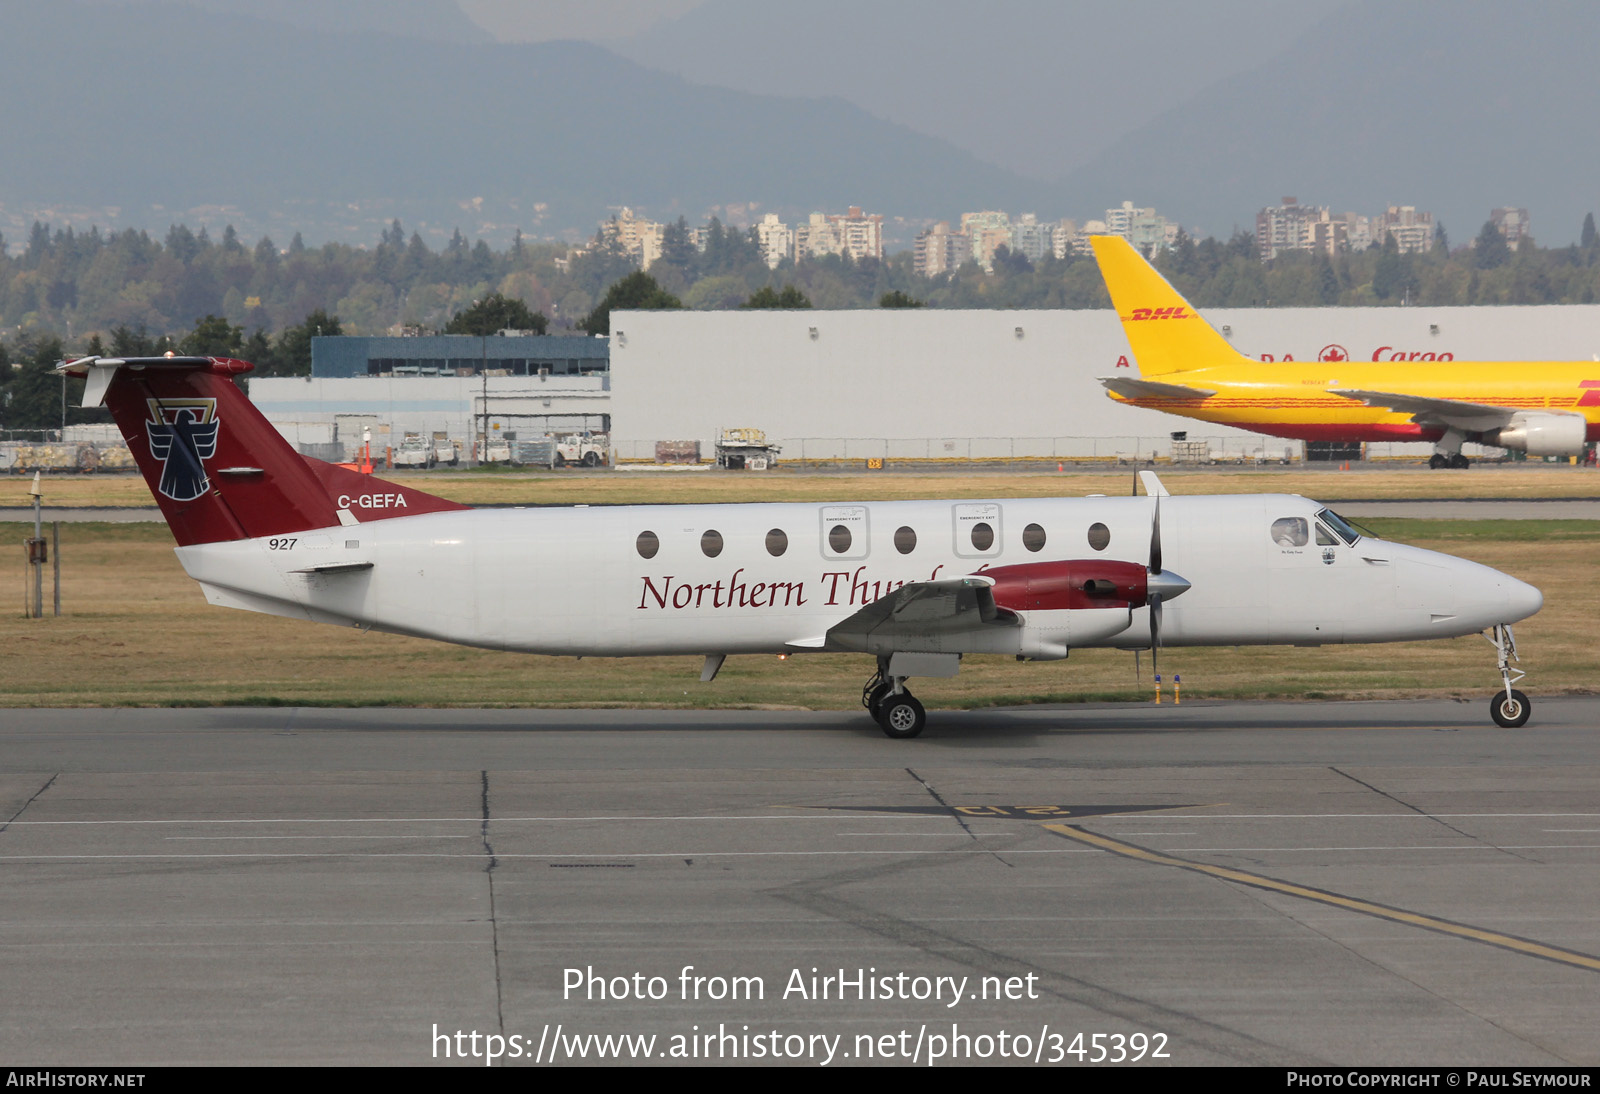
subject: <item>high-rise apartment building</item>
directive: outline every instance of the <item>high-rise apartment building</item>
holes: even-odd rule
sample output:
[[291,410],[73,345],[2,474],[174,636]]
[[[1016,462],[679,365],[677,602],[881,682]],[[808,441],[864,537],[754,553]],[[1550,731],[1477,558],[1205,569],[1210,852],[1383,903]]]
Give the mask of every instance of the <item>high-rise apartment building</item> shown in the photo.
[[883,216],[879,214],[864,214],[860,207],[851,206],[845,214],[812,213],[806,224],[796,226],[794,244],[796,257],[819,257],[829,254],[846,254],[858,261],[869,258],[882,260],[883,254]]
[[[1372,230],[1373,238],[1381,244],[1385,236],[1393,238],[1400,253],[1424,253],[1432,249],[1435,236],[1434,216],[1429,212],[1419,212],[1414,206],[1389,206],[1386,211],[1377,218]],[[1355,250],[1357,243],[1353,239],[1350,246]]]
[[641,269],[647,270],[661,256],[664,238],[665,226],[637,216],[631,208],[623,207],[615,217],[601,226],[601,233],[604,238],[615,241],[622,250],[640,264]]
[[1035,214],[1029,213],[1022,215],[1012,226],[1012,236],[1011,249],[1026,256],[1030,261],[1036,263],[1054,252],[1055,225],[1048,223],[1041,224]]
[[970,239],[970,255],[985,271],[992,271],[994,253],[1000,245],[1010,246],[1012,241],[1011,223],[1007,213],[996,211],[962,213],[960,231]]
[[1300,205],[1294,196],[1283,197],[1281,206],[1262,208],[1256,218],[1256,241],[1261,261],[1269,261],[1284,251],[1319,251],[1332,255],[1347,248],[1349,225],[1344,218],[1332,219],[1327,208]]
[[793,258],[795,247],[795,232],[780,221],[778,215],[769,213],[764,215],[761,221],[756,227],[757,235],[763,257],[769,268],[775,268],[784,258]]
[[929,277],[952,274],[965,262],[971,260],[971,240],[965,233],[952,231],[949,222],[941,221],[918,235],[915,245],[914,268],[918,276]]
[[1528,212],[1525,208],[1502,207],[1491,210],[1490,219],[1495,227],[1505,238],[1508,245],[1514,249],[1523,238],[1531,235],[1531,226]]

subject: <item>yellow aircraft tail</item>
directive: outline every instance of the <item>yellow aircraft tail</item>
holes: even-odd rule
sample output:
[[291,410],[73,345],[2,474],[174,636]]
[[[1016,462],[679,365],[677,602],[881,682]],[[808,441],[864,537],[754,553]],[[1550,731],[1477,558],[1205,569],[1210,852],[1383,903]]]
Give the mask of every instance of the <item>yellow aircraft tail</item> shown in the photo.
[[1149,376],[1249,361],[1236,351],[1126,240],[1118,236],[1100,235],[1091,239],[1099,267],[1142,375]]

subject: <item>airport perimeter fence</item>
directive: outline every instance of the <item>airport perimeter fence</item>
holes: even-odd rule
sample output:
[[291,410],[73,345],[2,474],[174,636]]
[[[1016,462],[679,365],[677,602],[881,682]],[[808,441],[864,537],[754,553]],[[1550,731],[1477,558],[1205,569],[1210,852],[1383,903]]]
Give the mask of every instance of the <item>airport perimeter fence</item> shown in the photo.
[[[1141,464],[1151,462],[1203,465],[1302,463],[1309,457],[1302,442],[1275,438],[1232,436],[1198,436],[1190,432],[1186,440],[1175,441],[1168,435],[1095,437],[829,438],[771,438],[782,448],[777,461],[786,464],[861,464],[880,460],[887,464],[991,463],[995,464],[1080,463]],[[1432,448],[1430,444],[1386,442],[1363,445],[1365,459],[1426,459]],[[654,463],[656,441],[617,440],[617,459],[623,463]],[[1464,447],[1469,456],[1495,458],[1501,451],[1470,444]],[[701,441],[702,461],[708,461],[714,445]]]

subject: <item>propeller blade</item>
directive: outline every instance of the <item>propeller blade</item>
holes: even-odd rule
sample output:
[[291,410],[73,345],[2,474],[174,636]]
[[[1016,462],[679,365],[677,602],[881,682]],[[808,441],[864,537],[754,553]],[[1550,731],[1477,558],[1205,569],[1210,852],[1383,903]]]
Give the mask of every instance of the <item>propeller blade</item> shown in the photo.
[[1149,572],[1159,576],[1162,572],[1162,555],[1160,533],[1160,503],[1158,494],[1155,500],[1155,506],[1152,524],[1152,531],[1150,553]]
[[1149,601],[1149,610],[1151,637],[1152,667],[1153,673],[1159,673],[1158,660],[1158,653],[1160,646],[1160,625],[1162,609],[1162,595],[1157,593],[1150,596]]

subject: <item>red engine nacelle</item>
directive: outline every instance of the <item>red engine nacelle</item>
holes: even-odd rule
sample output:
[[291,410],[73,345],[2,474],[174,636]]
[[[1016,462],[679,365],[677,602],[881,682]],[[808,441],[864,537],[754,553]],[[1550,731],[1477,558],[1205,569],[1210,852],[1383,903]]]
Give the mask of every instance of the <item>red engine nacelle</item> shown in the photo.
[[1147,603],[1149,573],[1145,566],[1138,563],[1110,560],[1082,559],[1012,565],[981,571],[982,576],[994,579],[992,593],[996,606],[1013,611],[1113,608],[1124,609],[1142,607]]

